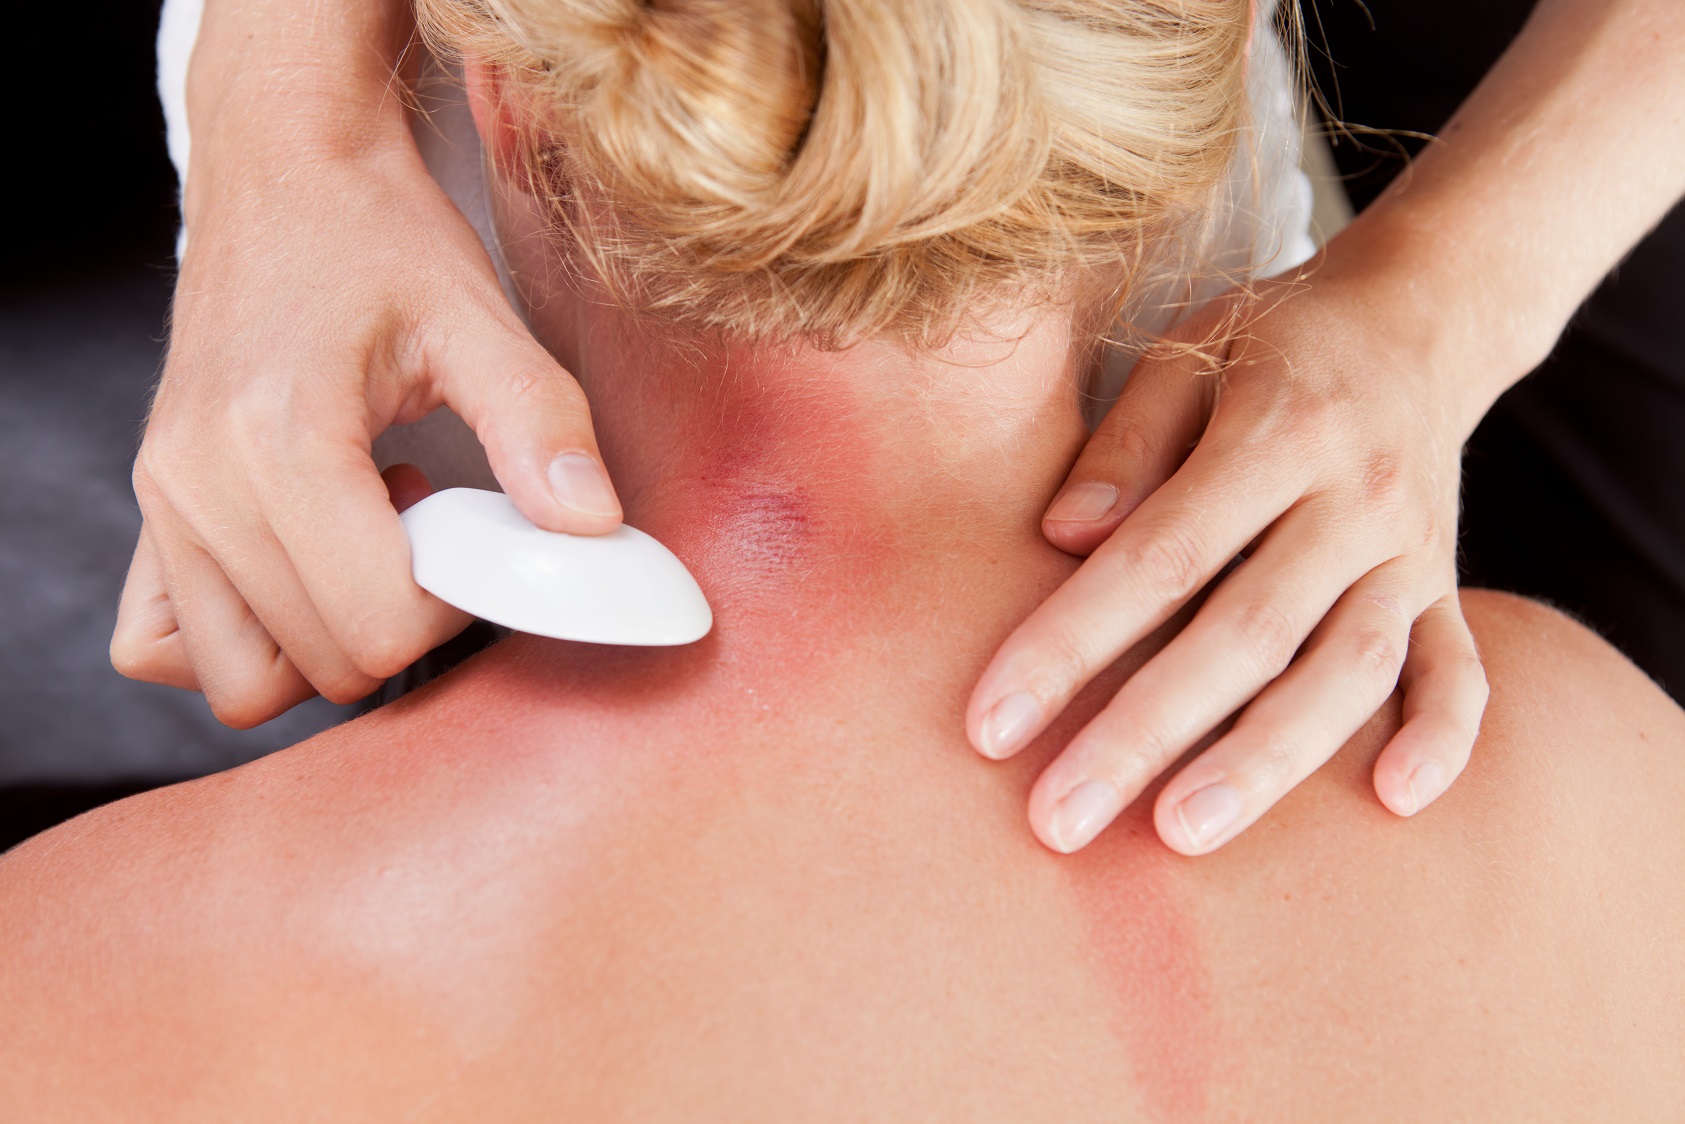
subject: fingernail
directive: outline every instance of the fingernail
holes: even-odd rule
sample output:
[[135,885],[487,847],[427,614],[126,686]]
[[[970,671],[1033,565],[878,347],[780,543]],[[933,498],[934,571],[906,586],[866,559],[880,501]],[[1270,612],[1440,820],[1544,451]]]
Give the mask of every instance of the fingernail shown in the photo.
[[1230,785],[1218,783],[1202,788],[1184,800],[1177,809],[1177,816],[1186,837],[1195,848],[1202,848],[1229,828],[1239,817],[1243,809],[1243,800],[1240,793]]
[[1445,772],[1442,766],[1436,761],[1429,760],[1422,763],[1412,773],[1409,780],[1409,788],[1413,803],[1411,814],[1415,814],[1443,793],[1446,785]]
[[990,758],[1001,759],[1019,749],[1039,723],[1041,714],[1040,704],[1032,694],[1020,691],[1008,695],[995,704],[985,717],[981,729],[982,752]]
[[574,451],[561,453],[553,459],[547,471],[548,480],[554,495],[561,504],[579,513],[597,516],[611,516],[620,514],[620,507],[605,471],[595,458],[583,452]]
[[1099,520],[1107,515],[1117,502],[1119,493],[1112,485],[1101,482],[1087,482],[1068,489],[1055,500],[1044,515],[1044,520],[1082,522]]
[[1061,799],[1054,809],[1049,826],[1049,833],[1054,847],[1058,852],[1069,854],[1087,845],[1121,812],[1123,805],[1121,794],[1115,785],[1105,780],[1089,780],[1075,787]]

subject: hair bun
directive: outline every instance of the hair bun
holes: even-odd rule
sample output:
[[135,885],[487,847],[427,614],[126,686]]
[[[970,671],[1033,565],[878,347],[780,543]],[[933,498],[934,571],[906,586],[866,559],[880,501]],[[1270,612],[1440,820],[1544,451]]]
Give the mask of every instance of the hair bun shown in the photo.
[[822,61],[818,13],[811,4],[769,0],[622,0],[578,5],[535,3],[552,11],[570,6],[606,10],[602,19],[577,22],[569,49],[576,72],[567,79],[577,100],[577,143],[586,162],[611,173],[618,191],[641,210],[734,208],[749,211],[764,205],[777,186],[806,127],[818,92]]
[[601,275],[629,303],[718,328],[834,339],[889,330],[923,335],[949,327],[956,308],[981,288],[1057,286],[1075,272],[1136,260],[1143,242],[1170,224],[1224,173],[1241,113],[1248,0],[417,0],[430,40],[505,69],[542,118],[533,140],[552,149],[558,214]]

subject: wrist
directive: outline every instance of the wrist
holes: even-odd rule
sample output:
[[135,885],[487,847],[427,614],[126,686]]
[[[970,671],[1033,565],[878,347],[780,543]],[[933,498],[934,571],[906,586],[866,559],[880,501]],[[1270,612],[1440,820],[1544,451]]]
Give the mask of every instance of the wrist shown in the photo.
[[301,167],[380,163],[415,151],[399,59],[415,55],[403,50],[413,29],[406,4],[393,0],[347,0],[303,9],[279,0],[207,0],[186,76],[187,123],[192,139],[184,204],[188,224],[207,198],[264,194],[265,187],[294,176]]
[[1516,279],[1513,263],[1493,260],[1490,248],[1459,236],[1450,226],[1412,208],[1385,206],[1385,199],[1356,220],[1328,244],[1326,260],[1314,282],[1337,281],[1363,293],[1363,305],[1409,342],[1409,349],[1424,371],[1442,380],[1443,399],[1466,436],[1502,394],[1547,358],[1574,308],[1559,309],[1538,287]]
[[[404,96],[388,82],[371,91],[358,86],[337,88],[296,74],[284,82],[272,80],[260,86],[243,79],[190,91],[188,110],[192,141],[182,200],[184,222],[190,231],[202,227],[205,214],[230,206],[266,206],[275,200],[299,198],[314,186],[337,178],[335,169],[343,169],[348,180],[367,179],[419,161]],[[213,87],[220,97],[203,97]]]

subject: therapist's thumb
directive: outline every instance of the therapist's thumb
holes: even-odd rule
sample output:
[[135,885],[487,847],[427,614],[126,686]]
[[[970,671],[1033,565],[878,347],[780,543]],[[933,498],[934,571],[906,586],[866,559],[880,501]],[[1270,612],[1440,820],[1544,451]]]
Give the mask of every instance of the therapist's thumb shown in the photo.
[[500,485],[525,516],[540,527],[577,534],[601,534],[614,530],[622,521],[621,505],[600,457],[585,396],[577,381],[523,330],[503,329],[495,337],[458,340],[442,390],[445,400],[476,432]]
[[1195,353],[1175,353],[1147,357],[1137,364],[1118,399],[1089,440],[1065,482],[1043,516],[1043,533],[1051,544],[1074,555],[1090,554],[1145,500],[1177,471],[1201,435],[1214,384],[1209,360]]

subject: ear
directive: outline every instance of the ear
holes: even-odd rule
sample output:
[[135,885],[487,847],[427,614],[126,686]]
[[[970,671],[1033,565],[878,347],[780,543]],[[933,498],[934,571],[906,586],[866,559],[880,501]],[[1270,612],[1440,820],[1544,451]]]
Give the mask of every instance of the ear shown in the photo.
[[477,132],[498,176],[507,182],[519,182],[519,175],[524,163],[518,110],[509,97],[511,91],[502,70],[476,58],[464,59],[463,76],[469,104]]

